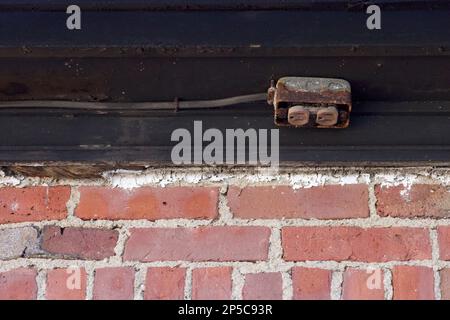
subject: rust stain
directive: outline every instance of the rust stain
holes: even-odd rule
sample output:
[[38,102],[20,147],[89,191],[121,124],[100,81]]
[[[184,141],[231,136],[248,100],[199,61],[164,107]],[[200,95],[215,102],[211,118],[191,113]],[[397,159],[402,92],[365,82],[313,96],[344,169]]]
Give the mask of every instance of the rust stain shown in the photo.
[[[279,79],[276,85],[272,84],[268,91],[268,103],[274,105],[274,112],[275,124],[279,126],[307,127],[326,128],[346,128],[349,124],[349,117],[351,110],[351,87],[348,81],[342,79],[299,77],[284,77]],[[302,118],[303,120],[299,122],[298,117]],[[291,122],[289,115],[292,115]],[[308,115],[309,119],[304,119]]]

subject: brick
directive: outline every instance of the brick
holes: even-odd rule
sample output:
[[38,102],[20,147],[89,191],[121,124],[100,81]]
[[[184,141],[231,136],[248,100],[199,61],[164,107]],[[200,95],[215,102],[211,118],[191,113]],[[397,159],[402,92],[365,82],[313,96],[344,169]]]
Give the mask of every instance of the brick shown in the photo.
[[298,300],[329,300],[330,298],[332,272],[329,270],[314,268],[294,267],[292,270],[293,296],[293,299]]
[[54,226],[47,226],[43,228],[42,242],[41,247],[48,255],[60,256],[71,259],[101,260],[114,255],[114,251],[118,238],[118,232],[114,230],[99,229],[91,228],[80,228],[76,227],[62,228]]
[[114,268],[101,268],[95,270],[93,300],[132,300],[134,297],[134,270],[129,267],[118,267]]
[[450,260],[450,227],[448,226],[441,226],[443,227],[438,227],[437,231],[438,233],[438,241],[439,245],[440,259],[443,260]]
[[145,187],[128,190],[117,188],[93,187],[80,187],[80,201],[75,213],[79,218],[87,220],[92,219],[100,219],[115,220],[148,219],[148,220],[181,218],[190,219],[212,219],[218,216],[218,188],[202,187],[169,187],[163,188]]
[[450,300],[450,268],[445,268],[440,271],[440,284],[441,298],[444,300]]
[[33,300],[37,298],[37,285],[36,280],[37,272],[33,269],[20,268],[4,272],[0,272],[0,300]]
[[323,260],[346,261],[379,262],[417,260],[431,259],[431,249],[428,230],[424,228],[392,227],[393,228],[375,228],[365,229],[357,227],[286,227],[282,229],[282,243],[284,252],[283,255],[285,260],[292,261],[319,261]]
[[415,184],[409,187],[403,186],[396,186],[388,187],[376,186],[375,191],[377,199],[377,211],[380,216],[405,217],[423,217],[442,218],[450,216],[450,192],[448,187],[439,185]]
[[185,282],[186,268],[157,267],[147,269],[146,284],[144,295],[145,300],[184,300],[184,294]]
[[280,273],[259,273],[255,274],[249,274],[245,275],[245,281],[243,289],[243,299],[248,300],[281,300],[283,291],[282,290],[282,278]]
[[48,220],[59,220],[64,219],[67,215],[66,203],[68,202],[71,192],[70,187],[65,186],[47,187],[40,186],[38,187],[28,187],[24,188],[8,187],[0,188],[0,224],[37,221]]
[[164,260],[169,261],[185,260],[186,261],[251,261],[266,260],[268,256],[268,249],[270,233],[270,229],[265,227],[221,227],[175,228],[139,228],[130,230],[131,235],[126,243],[124,255],[124,260],[143,261],[147,262]]
[[384,300],[384,272],[380,269],[372,269],[364,270],[349,268],[344,272],[343,283],[343,300]]
[[46,284],[46,300],[86,300],[86,293],[87,275],[84,268],[71,268],[65,269],[58,269],[48,270]]
[[395,266],[392,271],[393,293],[393,300],[430,300],[434,299],[434,279],[433,270],[427,267],[413,266]]
[[6,260],[13,259],[21,257],[26,257],[31,256],[39,252],[39,239],[38,232],[35,228],[31,227],[20,227],[22,228],[2,229],[0,231],[0,260]]
[[192,273],[192,299],[197,300],[227,300],[231,299],[232,281],[231,279],[232,267],[213,267],[211,268],[202,268],[194,269]]
[[349,218],[363,218],[369,216],[368,199],[368,189],[367,185],[361,184],[353,185],[333,185],[300,189],[296,190],[289,186],[267,187],[248,187],[241,189],[237,187],[231,187],[228,192],[228,204],[235,217],[247,219],[262,218],[262,219],[295,218],[340,219]]

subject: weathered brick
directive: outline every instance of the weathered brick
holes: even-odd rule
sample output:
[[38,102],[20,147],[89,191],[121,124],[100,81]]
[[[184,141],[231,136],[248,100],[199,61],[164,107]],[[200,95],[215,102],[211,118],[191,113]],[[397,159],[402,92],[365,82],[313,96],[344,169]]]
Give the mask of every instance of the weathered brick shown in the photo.
[[329,270],[314,268],[294,267],[292,270],[293,296],[293,299],[298,300],[328,300],[332,297],[330,296],[331,290],[331,284],[332,272]]
[[86,293],[87,275],[84,268],[70,268],[66,269],[59,269],[47,270],[46,291],[45,295],[47,300],[86,300]]
[[413,266],[395,266],[392,271],[393,293],[393,300],[431,300],[435,298],[434,293],[434,279],[433,270],[427,267]]
[[144,295],[145,300],[183,300],[184,298],[185,279],[186,269],[182,268],[158,267],[149,268],[147,269],[146,284]]
[[35,228],[31,227],[19,227],[21,228],[3,229],[0,230],[0,260],[5,260],[31,256],[39,252],[39,239],[38,232]]
[[149,219],[147,220],[182,218],[191,219],[212,219],[216,217],[218,213],[218,188],[204,187],[169,187],[163,188],[149,187],[145,187],[128,190],[116,188],[98,187],[80,187],[80,202],[75,212],[76,216],[86,220],[93,219],[104,219],[113,220],[122,219],[126,220],[135,219]]
[[22,188],[8,187],[0,188],[0,224],[32,221],[53,220],[59,220],[64,219],[67,215],[66,203],[68,202],[70,195],[70,187],[64,186],[47,187],[41,186],[36,187],[28,187]]
[[245,274],[245,281],[242,294],[244,299],[249,300],[281,300],[283,292],[282,287],[282,278],[280,273],[259,273],[255,274]]
[[99,229],[91,228],[82,228],[74,227],[62,228],[54,226],[46,226],[43,230],[41,248],[49,255],[61,256],[72,259],[100,260],[114,255],[114,251],[118,238],[118,232],[114,230]]
[[438,241],[439,245],[440,259],[445,260],[450,260],[450,227],[448,226],[441,226],[443,227],[438,227],[437,231],[438,233]]
[[267,219],[288,218],[309,218],[328,219],[361,218],[369,216],[368,201],[368,189],[367,185],[361,184],[353,185],[332,185],[300,189],[296,190],[289,186],[276,186],[278,187],[264,186],[246,187],[242,189],[235,187],[231,187],[228,192],[228,203],[235,217],[248,219],[259,218]]
[[375,189],[377,200],[377,213],[382,216],[403,217],[428,217],[441,218],[450,216],[450,193],[449,188],[441,185],[415,184],[411,186],[393,186],[385,187],[378,185]]
[[270,229],[265,227],[221,227],[175,228],[145,228],[131,229],[131,234],[126,244],[124,255],[124,260],[155,261],[163,260],[210,261],[254,261],[267,259],[270,233]]
[[364,270],[349,268],[344,272],[343,287],[343,299],[348,300],[384,300],[384,272],[380,269],[372,269]]
[[450,268],[445,268],[440,271],[440,284],[441,298],[444,300],[450,300]]
[[0,300],[32,300],[37,298],[37,285],[36,280],[37,272],[33,269],[20,268],[4,272],[0,272]]
[[227,300],[231,299],[232,281],[231,279],[232,267],[213,267],[211,268],[202,268],[194,269],[192,273],[192,299],[197,300]]
[[101,268],[95,270],[93,300],[132,300],[134,297],[134,269],[129,267],[118,267],[112,268]]
[[324,260],[347,261],[381,262],[392,261],[422,260],[431,258],[431,249],[428,230],[424,228],[411,228],[403,227],[381,228],[375,228],[365,229],[357,227],[286,227],[282,229],[282,242],[284,253],[284,259],[289,261]]

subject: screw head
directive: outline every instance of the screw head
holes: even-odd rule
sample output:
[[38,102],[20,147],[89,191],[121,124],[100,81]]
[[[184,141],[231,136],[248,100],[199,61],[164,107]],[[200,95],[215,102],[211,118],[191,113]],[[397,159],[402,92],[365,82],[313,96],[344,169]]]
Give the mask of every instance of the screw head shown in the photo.
[[309,110],[302,106],[293,106],[288,109],[288,123],[295,126],[303,126],[309,123],[310,114]]
[[338,122],[338,118],[339,114],[337,108],[335,107],[324,107],[326,108],[322,108],[317,111],[316,122],[318,125],[325,126],[334,126]]

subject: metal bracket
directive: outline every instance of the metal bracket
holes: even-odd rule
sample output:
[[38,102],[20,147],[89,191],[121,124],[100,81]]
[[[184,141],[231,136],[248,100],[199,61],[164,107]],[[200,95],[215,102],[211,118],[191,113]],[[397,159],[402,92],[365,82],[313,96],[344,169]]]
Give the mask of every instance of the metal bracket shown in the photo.
[[351,107],[351,88],[348,81],[339,79],[302,77],[283,77],[274,85],[272,84],[268,91],[268,103],[274,106],[274,118],[276,126],[308,127],[321,128],[345,128],[349,126]]

